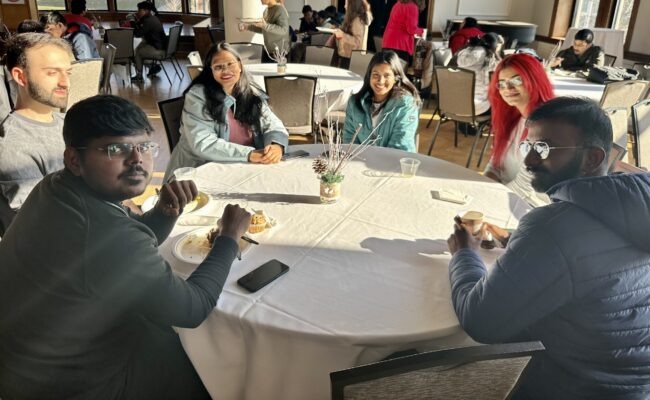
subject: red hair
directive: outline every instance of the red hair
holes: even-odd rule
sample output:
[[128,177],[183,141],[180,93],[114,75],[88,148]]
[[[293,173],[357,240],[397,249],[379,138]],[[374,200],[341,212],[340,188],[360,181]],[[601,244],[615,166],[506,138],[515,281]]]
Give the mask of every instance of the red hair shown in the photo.
[[494,166],[500,168],[511,136],[515,127],[522,115],[516,107],[510,106],[502,99],[497,85],[499,78],[499,73],[504,69],[509,67],[515,70],[522,79],[523,84],[529,95],[529,102],[527,106],[527,113],[531,112],[538,106],[554,97],[553,87],[541,63],[533,56],[526,54],[518,53],[506,57],[499,63],[494,72],[490,83],[488,95],[491,106],[491,116],[492,130],[494,134],[494,141],[492,158]]

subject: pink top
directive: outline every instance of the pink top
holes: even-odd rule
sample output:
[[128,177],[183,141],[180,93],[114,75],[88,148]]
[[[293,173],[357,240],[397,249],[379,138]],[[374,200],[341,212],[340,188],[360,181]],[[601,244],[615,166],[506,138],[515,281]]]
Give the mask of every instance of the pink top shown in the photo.
[[83,24],[87,25],[92,31],[93,27],[92,22],[87,18],[81,15],[69,13],[64,15],[67,24],[74,23]]
[[228,109],[227,116],[227,120],[229,128],[229,142],[247,146],[253,146],[253,136],[251,131],[248,126],[239,121],[235,119],[232,109]]
[[417,5],[413,2],[405,3],[397,2],[391,10],[389,19],[384,32],[382,47],[388,49],[400,50],[405,51],[412,56],[414,50],[414,34],[423,34],[423,29],[418,27],[419,9]]

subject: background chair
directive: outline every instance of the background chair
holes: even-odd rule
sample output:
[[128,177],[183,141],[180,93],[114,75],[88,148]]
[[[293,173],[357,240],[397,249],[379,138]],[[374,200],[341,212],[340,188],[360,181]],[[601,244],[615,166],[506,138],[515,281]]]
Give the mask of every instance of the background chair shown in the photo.
[[[433,135],[428,154],[431,154],[433,148],[442,123],[452,121],[465,123],[476,129],[476,137],[473,143],[468,156],[466,167],[469,167],[473,152],[482,134],[484,128],[489,126],[490,122],[490,115],[475,115],[474,96],[475,74],[473,71],[467,69],[436,66],[435,71],[438,93],[438,111],[440,118]],[[458,145],[458,131],[456,128],[455,132],[454,143],[456,148]],[[479,162],[481,162],[486,146],[484,146]],[[428,126],[433,119],[433,114],[430,120]],[[489,132],[486,141],[489,140]]]
[[329,39],[331,35],[330,33],[316,33],[314,34],[310,34],[310,45],[317,46],[324,46],[327,42]]
[[195,78],[199,76],[202,71],[203,67],[202,66],[194,65],[188,65],[186,66],[190,79],[190,80],[194,80]]
[[642,80],[631,80],[627,81],[622,81],[607,83],[599,104],[603,109],[613,107],[624,107],[630,110],[631,106],[636,103],[645,96],[650,82]]
[[190,65],[195,66],[202,66],[203,64],[200,54],[198,51],[193,51],[189,53],[187,57],[190,64]]
[[180,132],[181,118],[184,105],[184,96],[183,96],[158,102],[158,106],[161,116],[167,137],[170,151],[171,152],[178,142],[180,138]]
[[131,28],[114,28],[114,29],[105,29],[105,42],[113,45],[116,49],[113,64],[124,65],[126,69],[126,73],[130,82],[131,72],[131,65],[134,61],[134,30]]
[[144,61],[149,60],[153,61],[152,66],[158,64],[160,65],[171,86],[171,80],[164,66],[163,61],[169,60],[172,65],[177,76],[181,79],[185,76],[182,69],[175,58],[181,33],[183,28],[182,22],[176,22],[169,30],[169,36],[166,50],[164,55],[143,60]]
[[[318,78],[298,75],[287,75],[283,76],[265,76],[264,79],[266,91],[269,97],[268,102],[269,106],[280,120],[282,121],[289,134],[312,136],[314,128],[313,118],[314,112],[314,101],[317,79]],[[316,140],[316,135],[314,135],[314,143]]]
[[384,400],[393,399],[408,400],[431,399],[460,400],[468,399],[499,400],[505,399],[516,387],[519,380],[525,373],[524,369],[532,357],[544,351],[543,345],[539,342],[518,343],[478,346],[435,351],[391,359],[346,370],[330,373],[332,400]]
[[72,62],[72,69],[70,77],[70,85],[68,93],[68,100],[66,110],[69,110],[75,103],[98,94],[102,75],[102,68],[104,60],[100,58],[98,59],[85,59]]
[[634,154],[636,166],[647,169],[650,168],[650,100],[645,100],[635,104],[632,108],[633,131],[634,141]]
[[616,165],[618,161],[622,161],[627,151],[626,149],[622,147],[615,143],[612,143],[612,147],[609,154],[608,163],[608,174],[614,173],[616,169]]
[[349,70],[363,77],[365,76],[370,61],[374,55],[374,53],[357,50],[353,50],[351,56],[350,65]]
[[613,55],[605,54],[604,59],[604,65],[607,66],[614,66],[614,64],[616,61],[617,57]]
[[213,27],[208,27],[208,31],[212,44],[216,44],[220,42],[225,41],[225,31],[223,28]]
[[305,61],[306,64],[329,66],[331,65],[331,61],[334,53],[334,49],[329,47],[309,45],[310,46],[306,46]]
[[633,68],[639,72],[638,79],[645,80],[647,81],[650,80],[650,64],[638,63],[633,64]]
[[236,43],[230,43],[231,47],[240,54],[243,64],[250,64],[261,63],[262,59],[262,55],[265,50],[263,45],[255,43],[241,42]]
[[612,125],[613,133],[613,142],[622,147],[626,149],[628,140],[628,109],[624,107],[610,107],[610,108],[603,109],[610,119]]
[[110,79],[112,72],[112,68],[116,52],[116,47],[110,44],[104,44],[99,48],[99,52],[103,60],[102,73],[102,78],[100,88],[101,93],[106,94],[111,93]]

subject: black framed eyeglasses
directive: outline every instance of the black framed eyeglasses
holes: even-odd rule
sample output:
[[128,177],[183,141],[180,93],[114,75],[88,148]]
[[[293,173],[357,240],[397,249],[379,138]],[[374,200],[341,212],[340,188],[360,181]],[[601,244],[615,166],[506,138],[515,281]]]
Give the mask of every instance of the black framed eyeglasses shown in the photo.
[[549,144],[545,142],[541,141],[529,142],[531,141],[522,141],[518,146],[521,156],[524,158],[529,154],[531,150],[535,152],[542,160],[547,159],[551,150],[560,149],[581,149],[586,147],[584,146],[549,146]]
[[[109,144],[104,147],[97,147],[93,149],[107,153],[109,159],[126,159],[132,155],[133,150],[137,148],[138,152],[143,155],[151,155],[153,158],[158,156],[160,147],[158,143],[151,141],[134,144],[130,143],[113,143]],[[77,150],[85,150],[90,149],[87,147],[76,147]]]

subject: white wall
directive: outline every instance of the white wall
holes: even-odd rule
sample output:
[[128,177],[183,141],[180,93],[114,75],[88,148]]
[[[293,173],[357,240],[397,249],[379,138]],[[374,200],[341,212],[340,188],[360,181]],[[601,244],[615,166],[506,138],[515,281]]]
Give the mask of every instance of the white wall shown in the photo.
[[262,5],[259,0],[243,0],[239,1],[224,1],[225,40],[229,42],[250,42],[263,44],[263,38],[261,34],[254,33],[246,31],[239,33],[238,26],[238,18],[261,18],[263,12],[266,7]]
[[630,44],[629,51],[650,55],[650,40],[648,39],[650,36],[650,24],[647,23],[650,19],[650,1],[645,0],[639,2],[639,8]]

